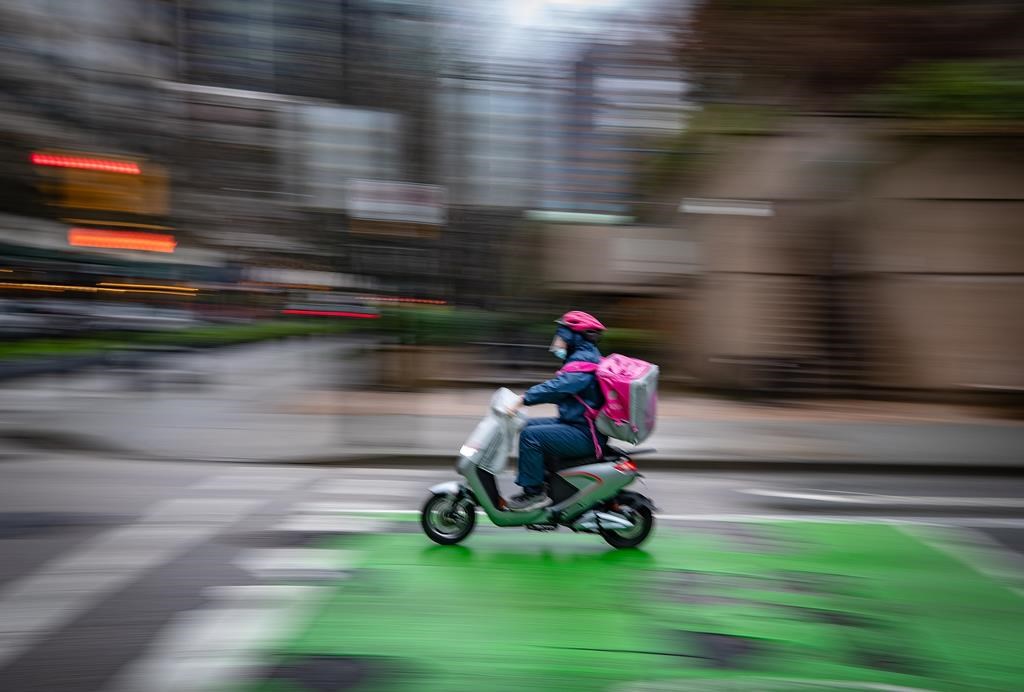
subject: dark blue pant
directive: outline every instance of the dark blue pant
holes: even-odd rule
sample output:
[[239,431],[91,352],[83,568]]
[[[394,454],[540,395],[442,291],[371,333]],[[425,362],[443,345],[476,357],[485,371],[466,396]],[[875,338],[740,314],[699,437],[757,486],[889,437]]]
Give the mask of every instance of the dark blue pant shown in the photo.
[[[542,489],[545,475],[545,459],[569,459],[594,455],[594,444],[590,432],[585,428],[562,423],[556,418],[539,418],[530,420],[520,434],[517,484],[530,491],[538,491]],[[599,436],[599,443],[603,443],[604,436]]]

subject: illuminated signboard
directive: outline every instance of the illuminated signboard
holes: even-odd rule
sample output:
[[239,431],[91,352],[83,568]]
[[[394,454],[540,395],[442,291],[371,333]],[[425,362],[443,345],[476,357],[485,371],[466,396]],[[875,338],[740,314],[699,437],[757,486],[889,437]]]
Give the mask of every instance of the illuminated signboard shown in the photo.
[[34,152],[29,159],[44,175],[42,187],[53,205],[69,209],[106,211],[146,216],[165,216],[168,211],[168,183],[166,173],[162,167],[147,162],[144,166],[132,161],[62,153]]
[[71,246],[113,249],[134,250],[154,252],[173,253],[176,247],[177,243],[173,235],[141,232],[88,228],[71,228],[68,233],[68,241]]

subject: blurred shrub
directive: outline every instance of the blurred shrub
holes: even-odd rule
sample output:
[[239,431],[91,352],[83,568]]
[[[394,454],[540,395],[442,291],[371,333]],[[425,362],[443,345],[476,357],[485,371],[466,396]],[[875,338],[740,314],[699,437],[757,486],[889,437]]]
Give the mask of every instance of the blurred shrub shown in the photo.
[[446,306],[411,305],[388,307],[382,310],[379,325],[380,329],[394,338],[399,344],[426,346],[453,346],[466,345],[472,342],[491,339],[501,332],[503,318],[497,314],[482,310]]
[[0,361],[23,359],[82,355],[97,352],[118,345],[118,341],[92,338],[76,338],[74,339],[28,339],[8,342],[0,344]]
[[[599,349],[605,355],[615,352],[634,357],[647,358],[652,358],[656,356],[663,341],[663,336],[654,330],[619,328],[611,328],[604,333],[598,344]],[[530,337],[538,344],[548,344],[553,337],[556,327],[552,324],[533,324],[529,330]]]
[[599,347],[605,355],[614,352],[629,356],[655,358],[663,339],[662,335],[653,330],[614,328],[606,332],[599,343]]
[[535,322],[525,326],[521,331],[529,341],[538,345],[546,345],[550,343],[554,336],[557,326],[551,321],[539,323]]
[[[459,346],[484,341],[527,343],[547,346],[553,337],[556,327],[553,321],[538,322],[531,318],[516,314],[503,314],[482,310],[444,306],[396,306],[383,308],[379,322],[380,329],[401,344],[428,346]],[[607,330],[598,345],[605,354],[614,351],[640,356],[656,352],[663,338],[654,330],[616,328]]]
[[864,104],[867,109],[891,115],[932,118],[965,119],[987,118],[994,119],[1024,119],[1024,60],[993,61],[971,60],[929,62],[898,70],[892,79],[875,93],[865,97]]
[[174,331],[108,334],[87,338],[55,339],[27,339],[0,344],[0,360],[10,360],[80,355],[137,346],[212,347],[254,342],[285,337],[344,333],[356,327],[354,323],[329,320],[306,320],[286,321],[282,320],[241,325],[225,325],[201,327]]
[[200,327],[173,332],[149,333],[141,334],[131,340],[146,344],[191,347],[207,347],[229,345],[296,336],[343,333],[354,328],[354,323],[334,320],[313,320],[291,321],[284,320],[241,325],[217,326]]

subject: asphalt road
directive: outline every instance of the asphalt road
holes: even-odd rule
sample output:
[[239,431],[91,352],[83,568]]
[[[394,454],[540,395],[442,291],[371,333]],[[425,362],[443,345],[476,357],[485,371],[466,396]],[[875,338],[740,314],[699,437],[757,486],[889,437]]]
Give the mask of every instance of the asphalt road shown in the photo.
[[[595,536],[489,528],[485,518],[462,548],[436,548],[419,533],[414,514],[431,484],[456,477],[447,469],[351,468],[152,462],[46,455],[0,463],[0,689],[64,691],[407,689],[897,689],[1012,689],[1024,670],[1014,649],[1023,632],[1024,481],[1018,478],[815,474],[648,474],[646,491],[660,507],[658,534],[642,551],[615,553]],[[771,576],[775,587],[745,582]]]

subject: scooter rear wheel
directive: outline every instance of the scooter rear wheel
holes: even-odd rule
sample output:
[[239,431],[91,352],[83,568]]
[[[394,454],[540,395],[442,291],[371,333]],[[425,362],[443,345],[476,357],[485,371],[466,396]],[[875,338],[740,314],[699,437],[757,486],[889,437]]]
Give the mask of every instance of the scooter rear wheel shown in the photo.
[[633,548],[645,541],[653,529],[654,521],[653,513],[649,507],[629,499],[620,500],[620,504],[625,506],[634,524],[633,528],[619,530],[600,528],[600,534],[609,545],[616,548]]
[[475,508],[471,502],[467,501],[460,502],[456,496],[449,494],[438,494],[428,499],[422,507],[420,521],[424,533],[433,541],[442,545],[454,545],[465,539],[472,531],[475,526],[476,518]]

